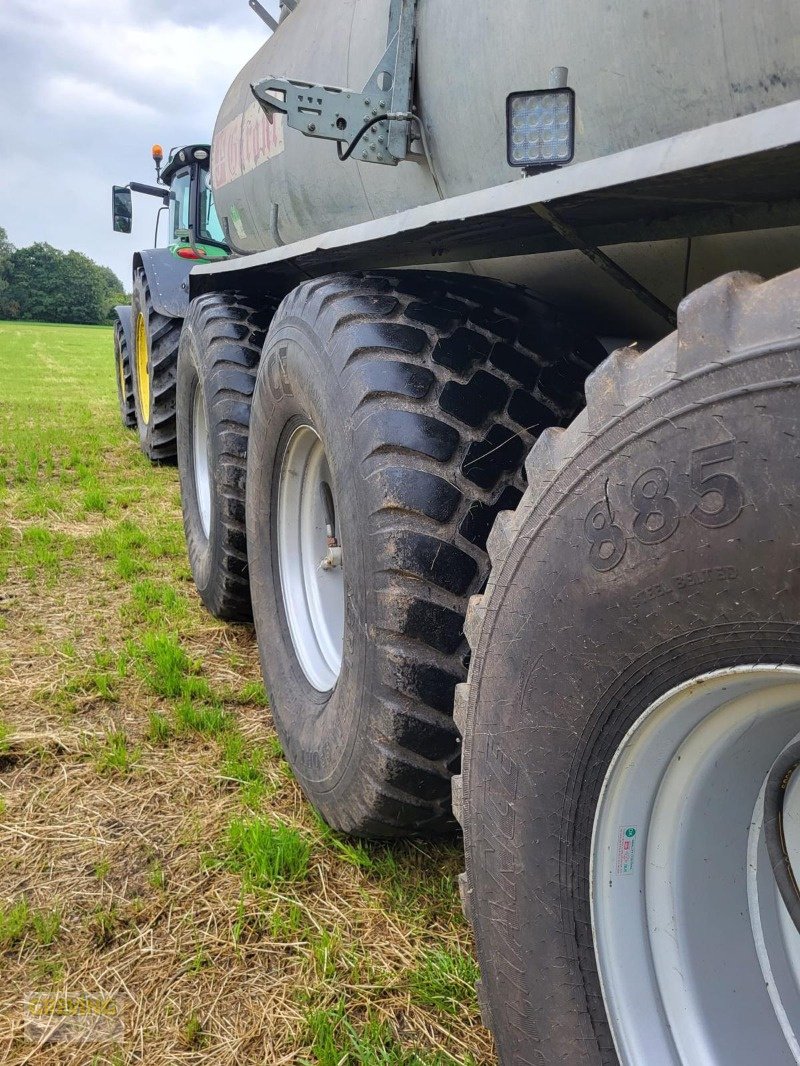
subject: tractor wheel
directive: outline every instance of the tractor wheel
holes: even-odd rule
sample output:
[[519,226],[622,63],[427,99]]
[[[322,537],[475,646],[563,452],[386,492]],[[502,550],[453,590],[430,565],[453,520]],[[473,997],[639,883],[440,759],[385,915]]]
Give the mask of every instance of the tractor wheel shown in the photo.
[[136,417],[135,402],[133,394],[132,373],[130,358],[127,341],[121,324],[118,320],[115,324],[114,337],[114,352],[118,399],[121,419],[123,427],[127,429],[135,429],[137,425]]
[[[454,805],[464,825],[467,871],[462,885],[465,908],[475,930],[482,975],[481,997],[504,1064],[744,1064],[794,1062],[800,1040],[800,942],[797,887],[785,894],[792,866],[800,876],[800,790],[792,776],[800,755],[784,756],[800,731],[800,281],[799,270],[766,283],[747,273],[726,276],[690,295],[680,306],[677,332],[643,353],[630,349],[616,352],[586,382],[587,408],[566,431],[550,430],[540,437],[527,460],[529,487],[516,513],[500,515],[489,541],[493,570],[485,593],[472,601],[465,626],[472,652],[469,682],[456,693],[456,720],[464,735],[463,776],[454,780]],[[782,854],[769,850],[782,816]],[[779,788],[764,791],[777,768]]]
[[212,614],[223,620],[241,622],[252,621],[247,559],[245,523],[245,482],[251,402],[260,357],[275,304],[261,302],[257,312],[244,298],[234,294],[207,294],[192,302],[182,333],[178,362],[177,395],[178,457],[184,525],[192,574],[202,601]]
[[451,831],[450,778],[460,762],[460,741],[451,716],[454,687],[465,677],[467,658],[462,626],[468,597],[482,587],[487,572],[486,537],[494,515],[522,497],[525,447],[543,427],[566,421],[582,402],[580,382],[605,353],[594,339],[580,336],[523,290],[480,279],[416,271],[401,275],[338,275],[302,284],[282,303],[270,329],[254,393],[247,475],[247,529],[253,609],[264,675],[283,748],[305,792],[329,823],[340,830],[374,837]]
[[134,271],[132,298],[132,320],[134,347],[133,371],[132,376],[137,420],[142,451],[153,462],[174,462],[176,458],[176,391],[177,357],[182,324],[182,320],[161,315],[152,306],[149,284],[144,270],[140,267]]

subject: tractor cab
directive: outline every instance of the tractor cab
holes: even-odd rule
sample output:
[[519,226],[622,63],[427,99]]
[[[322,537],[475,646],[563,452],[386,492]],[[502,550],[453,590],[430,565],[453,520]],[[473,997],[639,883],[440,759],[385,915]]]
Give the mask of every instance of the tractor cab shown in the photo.
[[[182,259],[195,260],[224,258],[229,254],[224,233],[215,208],[209,168],[210,149],[208,144],[196,144],[170,150],[168,162],[162,167],[163,151],[159,145],[154,145],[152,155],[156,168],[156,186],[131,181],[127,186],[113,186],[113,227],[116,232],[131,233],[133,215],[132,196],[133,192],[159,197],[168,213],[168,245],[172,254]],[[155,244],[158,245],[160,211],[156,226]]]
[[209,168],[210,148],[208,144],[188,146],[171,151],[169,160],[160,173],[160,181],[169,187],[169,243],[174,253],[183,259],[220,258],[228,254],[224,233],[215,208]]

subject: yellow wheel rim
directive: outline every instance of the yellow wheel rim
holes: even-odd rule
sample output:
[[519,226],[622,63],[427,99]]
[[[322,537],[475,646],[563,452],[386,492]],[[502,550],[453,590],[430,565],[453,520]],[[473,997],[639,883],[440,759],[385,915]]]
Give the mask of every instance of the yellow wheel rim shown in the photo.
[[140,312],[137,317],[135,336],[135,359],[138,397],[141,417],[144,423],[149,423],[150,411],[150,383],[147,336],[146,325],[144,315]]

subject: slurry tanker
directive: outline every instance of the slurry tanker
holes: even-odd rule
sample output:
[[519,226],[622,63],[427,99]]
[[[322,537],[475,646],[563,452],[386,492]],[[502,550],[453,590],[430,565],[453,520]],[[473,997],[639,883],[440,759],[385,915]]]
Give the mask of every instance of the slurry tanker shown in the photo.
[[226,258],[196,265],[189,275],[177,363],[162,374],[157,336],[147,331],[147,264],[141,260],[143,331],[136,330],[136,361],[150,385],[135,392],[143,441],[164,405],[173,404],[186,538],[201,599],[218,618],[254,622],[274,719],[286,755],[309,800],[335,829],[372,838],[463,832],[467,865],[460,887],[482,971],[478,995],[502,1062],[686,1066],[800,1062],[800,433],[800,6],[789,0],[649,0],[640,4],[591,0],[285,0],[279,22],[251,0],[273,32],[224,97],[211,144],[211,178]]

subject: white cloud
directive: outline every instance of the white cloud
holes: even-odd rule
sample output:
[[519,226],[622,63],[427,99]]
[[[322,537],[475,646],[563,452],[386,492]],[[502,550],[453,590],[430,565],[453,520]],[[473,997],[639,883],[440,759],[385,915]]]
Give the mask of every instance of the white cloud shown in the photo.
[[151,118],[157,117],[158,113],[155,107],[132,98],[122,96],[113,89],[95,82],[86,81],[73,75],[57,75],[47,78],[43,85],[41,99],[42,110],[63,116],[73,114],[78,110],[88,117],[108,116],[123,120],[142,117]]
[[167,146],[210,140],[219,106],[234,76],[265,39],[266,29],[241,0],[0,0],[0,142],[3,146],[3,165],[0,169],[0,223],[17,246],[44,239],[62,248],[76,248],[114,269],[129,286],[131,252],[152,243],[155,207],[148,198],[136,198],[134,233],[128,238],[110,232],[110,186],[134,179],[149,182],[153,178],[150,147],[155,140]]

